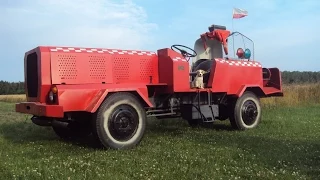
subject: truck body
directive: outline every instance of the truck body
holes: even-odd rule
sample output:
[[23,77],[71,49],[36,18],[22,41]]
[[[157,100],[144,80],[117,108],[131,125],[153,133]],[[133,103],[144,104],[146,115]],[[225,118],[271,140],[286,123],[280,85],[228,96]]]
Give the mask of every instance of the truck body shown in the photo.
[[[227,41],[231,34],[223,27],[214,25],[197,40],[192,54],[178,48],[180,45],[160,49],[156,52],[137,50],[126,50],[102,48],[39,46],[25,53],[25,86],[27,101],[16,104],[16,111],[33,115],[32,120],[35,124],[42,126],[51,126],[60,137],[65,138],[83,137],[92,134],[101,145],[117,149],[133,147],[139,143],[143,136],[146,124],[145,123],[147,117],[154,116],[159,119],[181,117],[189,122],[193,126],[202,123],[212,123],[216,120],[224,120],[229,119],[233,128],[241,130],[255,128],[261,119],[261,109],[259,99],[275,96],[283,96],[281,74],[278,68],[264,68],[260,62],[247,58],[234,59],[223,57],[223,52],[228,55]],[[202,69],[207,72],[203,77],[204,89],[192,87],[198,69]],[[189,60],[191,56],[195,61],[191,67]],[[174,47],[180,51],[175,51]]]

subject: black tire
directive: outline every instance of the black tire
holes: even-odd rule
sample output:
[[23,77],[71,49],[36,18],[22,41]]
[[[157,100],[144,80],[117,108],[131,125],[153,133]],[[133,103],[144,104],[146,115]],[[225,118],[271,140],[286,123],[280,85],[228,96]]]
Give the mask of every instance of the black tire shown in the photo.
[[256,128],[259,124],[261,120],[261,107],[259,99],[254,93],[250,92],[245,92],[244,94],[235,101],[233,103],[232,108],[230,112],[230,117],[229,117],[232,127],[238,130],[244,130]]
[[67,127],[53,126],[52,127],[52,128],[56,135],[63,139],[70,139],[83,138],[89,136],[91,133],[92,132],[90,126],[85,125],[87,124],[82,124],[75,122],[70,122]]
[[[143,138],[146,126],[146,121],[147,119],[145,110],[137,97],[130,93],[124,92],[120,92],[111,95],[102,103],[100,107],[97,111],[94,121],[93,133],[95,138],[106,148],[117,149],[128,149],[136,146]],[[129,133],[121,132],[122,125],[127,125]],[[129,122],[133,126],[129,127]],[[121,124],[118,127],[117,124]]]

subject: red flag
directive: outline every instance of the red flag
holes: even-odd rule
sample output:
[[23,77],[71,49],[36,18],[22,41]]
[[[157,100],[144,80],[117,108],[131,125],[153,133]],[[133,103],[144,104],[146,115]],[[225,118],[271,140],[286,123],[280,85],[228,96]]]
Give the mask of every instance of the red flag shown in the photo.
[[248,15],[248,12],[245,10],[238,8],[233,8],[233,18],[236,19],[242,18]]

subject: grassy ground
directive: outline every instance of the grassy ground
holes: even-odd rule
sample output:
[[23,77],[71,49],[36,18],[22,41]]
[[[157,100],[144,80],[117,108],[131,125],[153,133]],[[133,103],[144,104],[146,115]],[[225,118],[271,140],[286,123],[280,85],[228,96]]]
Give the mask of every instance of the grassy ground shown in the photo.
[[215,129],[191,128],[182,120],[171,121],[161,121],[150,120],[143,140],[137,148],[125,151],[105,150],[96,149],[91,146],[90,139],[76,142],[65,142],[60,140],[50,128],[39,127],[26,120],[26,116],[14,112],[14,104],[0,102],[0,179],[118,179],[320,179],[320,105],[297,107],[290,107],[283,106],[276,108],[264,108],[262,122],[257,129],[243,132],[232,131],[228,122],[217,122]]

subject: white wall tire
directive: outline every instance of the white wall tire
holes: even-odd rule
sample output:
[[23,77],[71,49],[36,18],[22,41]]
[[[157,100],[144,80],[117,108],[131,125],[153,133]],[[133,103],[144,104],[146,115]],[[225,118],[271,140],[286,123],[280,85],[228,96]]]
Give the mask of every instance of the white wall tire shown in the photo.
[[230,117],[230,121],[233,127],[239,130],[244,130],[256,128],[259,124],[261,120],[261,107],[260,102],[258,98],[254,93],[250,92],[245,92],[242,96],[238,98],[233,107],[233,112]]
[[124,92],[123,92],[113,94],[106,99],[98,110],[95,121],[95,134],[98,138],[102,145],[107,148],[118,149],[127,149],[131,148],[135,146],[140,142],[143,137],[145,131],[146,123],[146,115],[145,111],[140,102],[133,94]]

